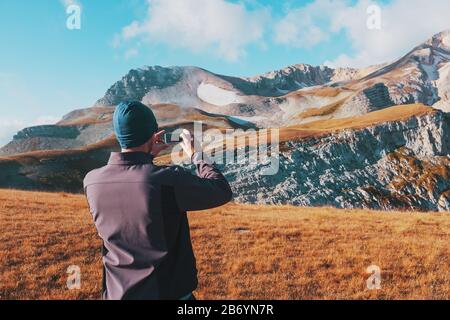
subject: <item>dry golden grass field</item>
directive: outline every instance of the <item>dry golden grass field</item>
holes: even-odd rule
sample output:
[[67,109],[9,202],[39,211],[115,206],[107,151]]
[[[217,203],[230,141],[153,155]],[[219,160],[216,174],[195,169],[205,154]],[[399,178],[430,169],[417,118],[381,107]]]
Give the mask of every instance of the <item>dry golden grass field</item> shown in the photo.
[[[204,212],[193,212],[189,214],[194,247],[198,262],[200,284],[196,294],[201,299],[450,299],[450,218],[449,214],[425,213],[385,213],[361,210],[340,210],[325,208],[307,208],[230,205]],[[83,196],[58,193],[42,193],[2,190],[0,194],[0,299],[98,299],[100,295],[101,271],[100,244]],[[366,267],[377,264],[381,269],[381,290],[366,289]],[[81,290],[66,289],[67,269],[71,264],[81,267]]]

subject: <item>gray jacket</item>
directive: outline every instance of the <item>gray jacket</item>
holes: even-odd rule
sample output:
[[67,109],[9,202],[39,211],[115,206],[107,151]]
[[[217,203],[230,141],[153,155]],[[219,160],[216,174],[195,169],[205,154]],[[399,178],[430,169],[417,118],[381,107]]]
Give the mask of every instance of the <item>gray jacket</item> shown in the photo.
[[[138,152],[134,153],[112,153],[108,164],[87,174],[84,180],[84,187],[90,210],[99,234],[104,243],[104,284],[103,299],[179,299],[197,288],[197,269],[190,238],[190,233],[186,211],[210,209],[224,204],[231,200],[232,194],[229,184],[220,172],[215,167],[200,160],[193,160],[197,167],[197,176],[178,166],[157,166],[152,163],[152,155]],[[193,159],[199,158],[197,153]]]

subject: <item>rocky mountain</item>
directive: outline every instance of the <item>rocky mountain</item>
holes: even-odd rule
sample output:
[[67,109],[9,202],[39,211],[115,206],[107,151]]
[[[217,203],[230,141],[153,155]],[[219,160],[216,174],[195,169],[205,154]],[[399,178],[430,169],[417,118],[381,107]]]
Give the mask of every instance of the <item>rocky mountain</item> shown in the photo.
[[449,81],[449,76],[448,71],[450,67],[450,30],[437,34],[427,41],[415,48],[405,56],[391,64],[385,66],[368,75],[360,80],[355,86],[359,88],[375,82],[385,84],[389,91],[391,99],[395,104],[414,103],[423,103],[427,105],[434,105],[448,112],[450,104],[448,99]]
[[119,81],[115,83],[97,103],[98,106],[105,106],[114,105],[123,100],[139,100],[149,105],[154,104],[173,104],[186,108],[196,108],[209,112],[239,117],[245,121],[249,121],[259,126],[266,127],[280,124],[277,120],[283,112],[280,107],[286,99],[282,96],[300,89],[323,85],[332,81],[336,71],[326,67],[315,67],[302,64],[250,78],[240,78],[214,74],[208,71],[195,67],[145,67],[140,69],[132,70]]
[[[133,69],[119,81],[115,83],[97,103],[101,105],[115,105],[124,100],[145,100],[150,103],[156,100],[160,103],[173,103],[185,107],[191,107],[202,103],[197,94],[198,88],[202,83],[213,84],[220,88],[229,90],[241,95],[273,96],[277,97],[302,88],[325,84],[331,81],[336,71],[327,67],[316,67],[309,65],[299,64],[265,74],[247,78],[232,77],[215,74],[203,69],[195,67],[164,67],[158,66]],[[178,95],[167,94],[163,91],[173,92],[169,88],[181,88],[184,99],[178,100]],[[192,97],[186,100],[186,93]]]
[[284,140],[280,155],[280,172],[273,177],[260,175],[265,165],[256,166],[240,164],[229,165],[224,169],[233,186],[237,202],[288,203],[299,205],[330,205],[339,207],[396,208],[411,208],[423,210],[449,210],[449,132],[448,128],[450,105],[450,31],[444,31],[419,45],[395,62],[361,69],[341,68],[300,64],[253,77],[234,77],[216,74],[197,67],[145,67],[132,70],[110,87],[102,98],[92,107],[71,112],[55,125],[26,128],[19,132],[10,143],[0,149],[0,187],[4,187],[80,191],[82,178],[87,171],[104,163],[109,152],[118,148],[112,133],[112,115],[117,104],[123,100],[140,100],[154,110],[161,127],[170,130],[181,127],[192,128],[194,121],[204,121],[204,129],[213,128],[222,130],[228,128],[245,129],[279,128]]

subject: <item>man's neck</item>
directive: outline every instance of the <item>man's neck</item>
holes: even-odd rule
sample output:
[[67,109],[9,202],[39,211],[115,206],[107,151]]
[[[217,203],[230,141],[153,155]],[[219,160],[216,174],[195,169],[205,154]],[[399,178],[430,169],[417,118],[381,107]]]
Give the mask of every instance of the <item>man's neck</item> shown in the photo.
[[138,148],[122,149],[121,148],[121,152],[124,153],[131,153],[136,152],[149,153],[149,149],[148,151],[147,148],[137,147]]

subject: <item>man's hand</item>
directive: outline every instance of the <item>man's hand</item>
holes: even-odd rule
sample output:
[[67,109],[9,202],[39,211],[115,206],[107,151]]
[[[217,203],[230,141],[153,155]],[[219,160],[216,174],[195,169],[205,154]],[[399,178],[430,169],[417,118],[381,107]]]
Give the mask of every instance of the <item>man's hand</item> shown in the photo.
[[150,153],[155,157],[162,151],[170,147],[168,146],[170,145],[165,144],[163,140],[163,138],[165,131],[163,130],[155,134],[152,139],[152,144]]
[[189,158],[190,159],[192,159],[193,154],[196,152],[201,152],[200,143],[196,143],[195,139],[187,129],[184,129],[181,134],[180,136],[182,139],[181,146],[186,154]]

